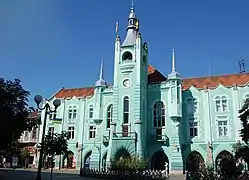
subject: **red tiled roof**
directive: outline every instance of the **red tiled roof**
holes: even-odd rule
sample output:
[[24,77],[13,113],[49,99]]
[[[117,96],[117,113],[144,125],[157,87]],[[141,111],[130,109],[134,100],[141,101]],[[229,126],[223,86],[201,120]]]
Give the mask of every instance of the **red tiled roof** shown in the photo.
[[[225,86],[231,86],[235,84],[238,85],[244,85],[249,82],[249,73],[246,73],[242,74],[234,74],[215,76],[205,77],[189,78],[183,79],[183,89],[185,90],[193,86],[197,88],[204,88],[205,85],[210,88],[214,88],[218,86],[219,84],[223,84]],[[90,96],[94,94],[94,88],[92,87],[88,87],[84,88],[66,89],[63,88],[58,92],[55,95],[56,98],[69,98],[75,96],[75,97],[79,97]],[[155,83],[159,83],[168,79],[163,75],[156,69],[152,66],[148,64],[148,83],[150,84]]]
[[37,117],[40,116],[40,112],[37,110],[32,112],[31,112],[28,117],[28,118],[32,119]]
[[210,88],[214,88],[221,84],[227,87],[232,86],[235,84],[238,85],[238,86],[247,84],[249,81],[249,73],[246,73],[242,74],[232,74],[216,76],[205,77],[189,78],[183,79],[183,89],[187,89],[193,86],[197,88],[204,88],[204,86],[206,86]]

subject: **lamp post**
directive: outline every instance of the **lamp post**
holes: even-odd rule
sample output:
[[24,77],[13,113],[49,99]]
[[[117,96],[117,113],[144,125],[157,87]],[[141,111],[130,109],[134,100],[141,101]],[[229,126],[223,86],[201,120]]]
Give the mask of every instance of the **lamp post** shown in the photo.
[[39,157],[38,167],[36,180],[41,180],[41,176],[42,160],[44,148],[45,131],[46,129],[46,122],[48,113],[55,112],[56,112],[56,110],[60,105],[61,104],[60,100],[57,99],[53,101],[53,104],[55,108],[54,110],[51,110],[50,106],[47,102],[44,106],[45,107],[40,107],[40,103],[42,102],[42,96],[40,95],[36,95],[34,99],[34,100],[36,103],[39,110],[45,110],[44,121],[42,135],[41,141],[41,145]]

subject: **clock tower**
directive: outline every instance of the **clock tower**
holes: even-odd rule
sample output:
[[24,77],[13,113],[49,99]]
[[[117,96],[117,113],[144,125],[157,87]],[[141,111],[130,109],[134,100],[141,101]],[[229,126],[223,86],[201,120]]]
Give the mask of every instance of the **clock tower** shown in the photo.
[[147,43],[143,43],[141,34],[139,30],[139,20],[135,13],[134,7],[132,7],[129,16],[128,20],[128,24],[126,28],[126,36],[123,42],[121,41],[120,36],[116,36],[115,49],[114,81],[113,92],[113,120],[116,124],[116,131],[120,132],[124,135],[127,134],[127,135],[131,132],[136,132],[137,141],[136,146],[136,154],[143,156],[145,152],[143,152],[145,141],[143,134],[142,136],[143,131],[146,127],[147,119],[147,84],[148,50]]

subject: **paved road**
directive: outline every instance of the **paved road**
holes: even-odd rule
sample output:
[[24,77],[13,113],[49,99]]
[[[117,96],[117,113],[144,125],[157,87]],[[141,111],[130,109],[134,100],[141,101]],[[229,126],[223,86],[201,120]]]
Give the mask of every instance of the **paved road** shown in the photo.
[[[18,169],[12,170],[14,169],[5,170],[1,169],[0,172],[0,180],[35,180],[36,178],[36,170],[28,169]],[[80,177],[79,175],[79,171],[68,171],[65,170],[61,171],[55,171],[53,174],[53,180],[99,180],[99,179]],[[50,172],[48,171],[43,171],[42,174],[42,180],[49,180],[50,174]],[[170,179],[171,180],[184,180],[184,176],[180,175],[172,175]]]

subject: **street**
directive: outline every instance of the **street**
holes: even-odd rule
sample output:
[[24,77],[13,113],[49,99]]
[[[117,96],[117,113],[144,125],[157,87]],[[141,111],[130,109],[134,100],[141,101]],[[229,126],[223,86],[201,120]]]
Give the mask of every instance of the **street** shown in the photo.
[[[36,178],[36,169],[11,169],[3,170],[5,169],[0,169],[0,180],[35,180]],[[78,171],[64,170],[55,170],[53,174],[53,180],[98,180],[100,179],[92,178],[80,177]],[[42,180],[49,180],[50,176],[50,171],[43,171],[42,174]],[[182,175],[172,175],[170,179],[171,180],[184,180],[184,176]]]

